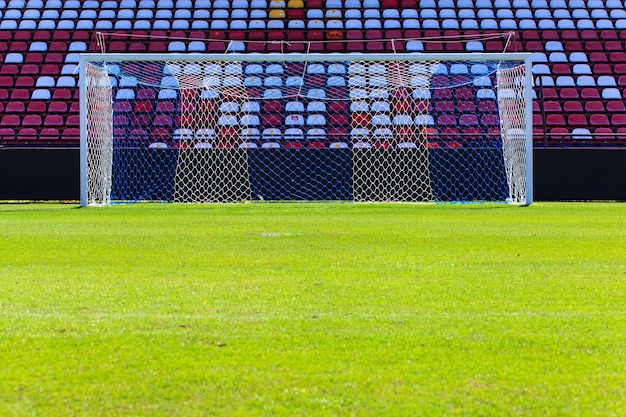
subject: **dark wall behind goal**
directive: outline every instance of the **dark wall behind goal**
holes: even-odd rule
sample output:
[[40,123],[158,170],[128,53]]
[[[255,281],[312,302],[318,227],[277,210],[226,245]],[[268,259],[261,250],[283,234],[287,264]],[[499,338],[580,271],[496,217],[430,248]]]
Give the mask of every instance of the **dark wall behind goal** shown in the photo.
[[[626,149],[535,149],[534,154],[534,200],[539,201],[598,200],[615,200],[626,201]],[[79,173],[79,149],[14,149],[0,149],[0,201],[78,201],[80,188]]]
[[80,189],[79,168],[79,149],[0,149],[0,200],[38,201],[63,200],[79,200]]

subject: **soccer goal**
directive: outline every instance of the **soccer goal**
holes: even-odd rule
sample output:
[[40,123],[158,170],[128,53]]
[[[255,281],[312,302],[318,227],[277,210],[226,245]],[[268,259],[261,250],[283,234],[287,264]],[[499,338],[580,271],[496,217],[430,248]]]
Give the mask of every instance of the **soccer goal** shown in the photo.
[[310,201],[503,202],[528,205],[532,203],[532,137],[531,100],[532,84],[530,54],[278,54],[166,55],[82,54],[80,63],[81,143],[81,205],[119,202],[241,202],[257,200],[274,201]]

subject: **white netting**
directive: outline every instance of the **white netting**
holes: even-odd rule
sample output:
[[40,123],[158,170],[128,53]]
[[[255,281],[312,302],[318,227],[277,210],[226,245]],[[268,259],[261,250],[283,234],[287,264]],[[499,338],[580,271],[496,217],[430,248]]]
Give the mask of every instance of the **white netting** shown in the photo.
[[524,94],[525,74],[523,65],[510,68],[498,68],[497,79],[499,109],[505,166],[507,174],[510,198],[512,202],[523,203],[526,199],[526,167],[525,163],[526,155],[526,133],[525,98]]
[[108,74],[105,70],[93,65],[87,64],[85,78],[87,98],[86,115],[87,147],[87,164],[89,180],[87,184],[88,202],[95,205],[104,205],[110,203],[112,172],[112,149],[113,145],[112,122],[112,109],[113,103],[111,86]]
[[[268,56],[267,61],[249,60],[243,55],[210,58],[164,56],[162,60],[93,62],[109,73],[114,93],[112,138],[114,151],[112,199],[116,201],[175,201],[186,202],[272,200],[435,201],[524,201],[524,112],[524,61],[479,60],[470,56],[458,60],[429,59],[407,55],[373,58],[349,55],[327,57],[302,55]],[[104,141],[98,136],[88,143]]]

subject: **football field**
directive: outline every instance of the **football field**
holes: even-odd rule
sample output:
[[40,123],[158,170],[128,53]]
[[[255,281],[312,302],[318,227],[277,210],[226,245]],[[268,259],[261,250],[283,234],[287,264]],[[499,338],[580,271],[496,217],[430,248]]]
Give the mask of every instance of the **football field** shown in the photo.
[[0,416],[564,416],[626,416],[626,203],[537,203],[529,207],[482,204],[450,204],[256,203],[203,205],[145,204],[90,208],[59,204],[0,204]]

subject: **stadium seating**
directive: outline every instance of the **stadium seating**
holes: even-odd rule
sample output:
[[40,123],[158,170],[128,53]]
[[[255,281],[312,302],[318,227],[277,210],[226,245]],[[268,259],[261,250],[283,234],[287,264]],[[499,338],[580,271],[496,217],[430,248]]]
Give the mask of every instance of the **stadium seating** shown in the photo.
[[[626,10],[623,0],[463,0],[455,2],[447,0],[65,0],[0,1],[0,108],[4,111],[0,123],[0,145],[77,146],[78,94],[76,67],[80,53],[106,50],[111,52],[202,53],[244,52],[252,53],[301,52],[363,52],[390,53],[408,51],[431,52],[500,52],[506,49],[533,52],[535,146],[626,146],[624,139],[626,68]],[[319,129],[345,136],[349,134],[348,125],[334,118],[307,110],[298,115],[292,113],[294,128]],[[475,85],[459,97],[434,97],[434,105],[443,109],[460,102],[478,107],[494,93],[488,86]],[[117,91],[133,106],[158,106],[158,98],[141,98],[137,86],[131,85]],[[258,118],[260,135],[278,124],[271,112],[262,111]],[[331,88],[345,88],[351,78],[338,75],[312,95],[319,95]],[[475,120],[450,120],[444,117],[438,124],[442,127],[475,128]],[[163,128],[170,122],[172,133],[177,127],[175,114],[169,115],[148,128]],[[286,80],[282,74],[264,78],[265,85]],[[96,32],[102,32],[105,45],[98,44]],[[469,68],[454,68],[463,75]]]

